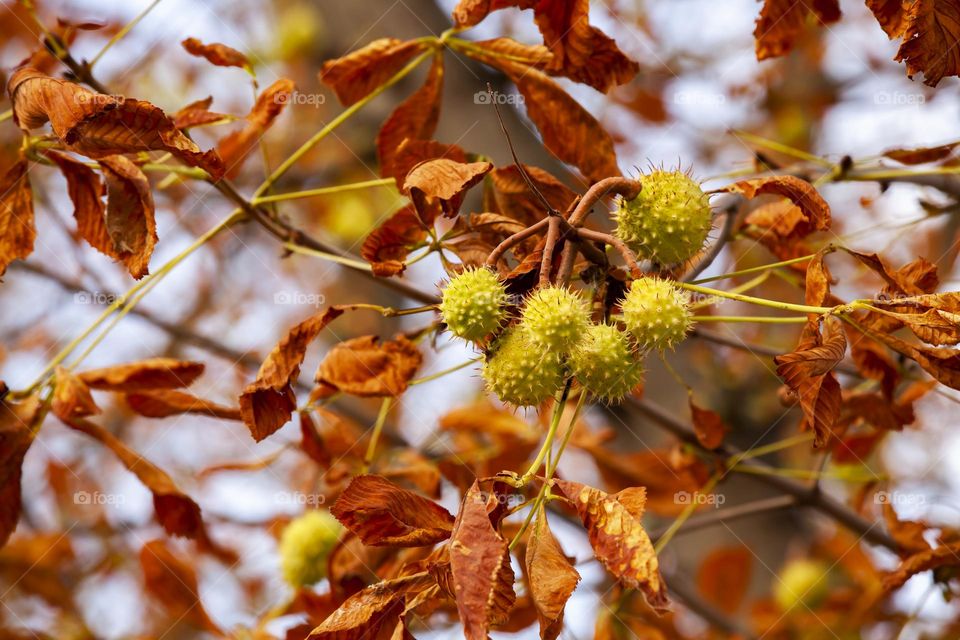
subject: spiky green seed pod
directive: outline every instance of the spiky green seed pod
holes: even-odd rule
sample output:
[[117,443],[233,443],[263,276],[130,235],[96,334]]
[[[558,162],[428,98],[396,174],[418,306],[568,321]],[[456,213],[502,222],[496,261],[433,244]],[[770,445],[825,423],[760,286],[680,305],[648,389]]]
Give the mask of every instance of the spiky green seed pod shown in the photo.
[[643,366],[639,359],[634,355],[628,335],[616,327],[605,324],[590,326],[580,341],[574,346],[569,355],[568,364],[579,383],[596,397],[608,402],[618,402],[641,382],[643,375]]
[[465,270],[451,279],[443,290],[440,310],[444,321],[452,333],[464,339],[476,342],[491,334],[499,328],[508,314],[505,305],[507,296],[505,288],[493,271],[484,267]]
[[615,234],[640,256],[654,260],[662,264],[682,263],[697,254],[703,246],[711,227],[711,211],[708,197],[696,182],[682,171],[655,170],[641,178],[642,190],[634,200],[621,199],[619,210],[615,214],[617,225]]
[[504,402],[518,407],[539,405],[554,394],[563,383],[564,369],[561,356],[557,351],[535,347],[525,332],[516,327],[507,330],[501,337],[494,352],[488,356],[482,368],[482,376],[489,390],[494,393]]
[[520,327],[528,336],[531,342],[538,347],[564,353],[577,342],[590,324],[590,314],[588,305],[578,294],[566,288],[553,286],[548,286],[537,290],[528,297],[522,311]]
[[663,349],[672,347],[684,339],[692,324],[689,293],[675,285],[672,281],[654,277],[643,277],[634,280],[621,305],[624,324],[643,347]]
[[327,510],[311,510],[291,521],[284,529],[281,535],[279,547],[282,575],[289,584],[296,588],[313,584],[326,577],[329,555],[336,545],[344,528]]

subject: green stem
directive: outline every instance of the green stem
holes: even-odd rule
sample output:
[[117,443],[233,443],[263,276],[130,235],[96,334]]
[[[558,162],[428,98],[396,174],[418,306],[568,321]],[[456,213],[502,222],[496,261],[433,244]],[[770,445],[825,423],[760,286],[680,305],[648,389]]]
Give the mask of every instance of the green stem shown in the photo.
[[436,373],[432,374],[410,381],[409,386],[411,386],[426,383],[440,378],[467,367],[481,359],[481,357],[477,357]]
[[366,451],[364,459],[364,472],[368,471],[375,456],[376,448],[390,409],[393,398],[388,396],[383,399],[374,427],[373,432]]
[[334,194],[373,187],[382,186],[387,186],[395,184],[394,178],[383,178],[328,187],[257,197],[252,199],[251,204],[256,205],[269,202],[274,202],[307,198]]
[[292,243],[284,243],[284,248],[294,253],[302,254],[320,258],[355,269],[367,271],[371,271],[371,267],[368,263],[305,247]]
[[756,475],[767,475],[812,480],[817,480],[823,478],[829,478],[852,482],[873,482],[885,480],[885,476],[874,474],[859,476],[861,475],[838,471],[833,472],[807,469],[773,468],[746,466],[734,466],[731,470],[737,472]]
[[12,118],[13,114],[13,111],[14,110],[10,109],[1,113],[0,114],[0,123]]
[[740,454],[736,459],[737,464],[744,460],[756,458],[804,443],[814,439],[814,432],[808,432],[802,434],[774,442],[764,446],[753,448]]
[[834,164],[820,157],[773,140],[768,139],[745,131],[738,130],[731,132],[737,137],[772,150],[823,166],[831,167]]
[[787,317],[773,317],[727,316],[711,316],[692,316],[691,320],[698,323],[707,322],[725,322],[748,323],[783,324],[805,323],[809,320],[805,316]]
[[700,279],[692,281],[691,284],[702,284],[718,280],[732,278],[739,276],[773,269],[811,260],[816,254],[808,255],[792,259],[736,271]]
[[824,307],[795,304],[771,300],[704,287],[688,283],[679,282],[675,282],[676,286],[693,292],[730,299],[746,303],[800,313],[806,313],[823,314],[833,312],[833,307]]
[[570,388],[570,384],[568,380],[556,401],[556,403],[545,440],[537,456],[532,464],[519,480],[519,486],[523,486],[530,482],[542,465],[548,451],[552,449],[553,444],[566,403]]
[[[700,505],[697,500],[691,499],[679,516],[672,522],[670,526],[656,542],[654,546],[654,552],[658,555],[662,552],[663,548],[667,545],[677,532]],[[701,489],[695,492],[707,494],[713,491],[713,490],[722,477],[718,474],[714,474]]]
[[155,0],[150,4],[144,10],[117,32],[94,57],[88,64],[91,69],[102,57],[109,49],[123,38],[158,5],[161,0]]
[[277,167],[257,189],[254,193],[254,200],[260,197],[267,191],[292,167],[317,144],[355,113],[387,89],[404,78],[416,68],[428,57],[435,53],[431,50],[425,52],[418,56],[390,78],[360,100],[351,105],[309,139]]

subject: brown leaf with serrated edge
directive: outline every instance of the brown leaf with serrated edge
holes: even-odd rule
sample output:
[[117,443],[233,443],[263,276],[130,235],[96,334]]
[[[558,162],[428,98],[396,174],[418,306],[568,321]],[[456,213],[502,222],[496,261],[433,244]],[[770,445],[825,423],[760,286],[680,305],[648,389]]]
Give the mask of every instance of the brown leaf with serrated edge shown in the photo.
[[878,341],[865,335],[855,328],[849,325],[845,325],[845,329],[850,348],[850,355],[859,372],[866,377],[880,382],[882,390],[886,397],[891,397],[893,392],[900,380],[900,373],[898,367],[889,354]]
[[883,583],[884,593],[889,593],[904,585],[911,577],[922,572],[943,567],[954,567],[960,565],[960,542],[950,542],[931,549],[927,549],[911,555],[902,561],[898,567],[884,576]]
[[668,606],[665,584],[659,570],[658,559],[652,543],[641,522],[637,507],[639,503],[629,494],[631,498],[626,504],[619,499],[620,494],[610,494],[576,482],[557,479],[556,486],[576,509],[587,531],[589,540],[597,558],[610,573],[627,587],[641,590],[649,605],[658,611],[665,611]]
[[382,38],[373,41],[362,48],[337,59],[329,60],[324,63],[319,74],[320,81],[332,88],[343,105],[348,106],[365,97],[402,69],[405,64],[418,54],[426,50],[428,45],[417,40],[403,41],[392,38]]
[[132,410],[145,417],[160,418],[187,413],[205,415],[217,418],[231,420],[241,420],[240,408],[224,406],[176,389],[158,389],[156,390],[146,390],[126,394],[126,401]]
[[460,619],[466,640],[485,640],[490,626],[505,623],[516,599],[513,587],[514,578],[507,541],[495,529],[490,517],[490,512],[499,506],[492,494],[482,492],[476,480],[464,497],[454,527],[449,548],[453,590]]
[[377,397],[398,396],[403,393],[422,362],[422,355],[415,344],[402,335],[398,335],[392,340],[381,342],[378,337],[370,335],[351,339],[337,344],[321,363],[315,377],[317,383],[344,393],[365,397]]
[[458,27],[472,26],[483,20],[489,12],[511,6],[523,9],[533,9],[535,21],[539,28],[550,56],[544,63],[540,58],[534,58],[535,62],[552,74],[565,76],[575,81],[587,84],[602,92],[606,92],[615,85],[627,83],[636,76],[640,66],[625,56],[611,39],[598,29],[589,24],[589,0],[570,0],[563,2],[537,2],[529,0],[488,0],[481,2],[474,0],[464,0],[454,10],[454,19]]
[[402,273],[406,267],[404,260],[413,246],[423,240],[428,233],[423,221],[410,204],[393,214],[365,238],[360,251],[362,257],[370,263],[374,275],[381,277],[390,277]]
[[955,0],[916,0],[905,5],[903,40],[894,60],[907,63],[907,76],[911,78],[918,73],[924,73],[924,84],[932,87],[937,85],[944,76],[960,76],[960,49],[956,46],[960,38],[960,3]]
[[32,193],[28,176],[28,162],[24,159],[20,159],[6,171],[0,180],[0,277],[4,274],[8,265],[14,261],[29,256],[32,252],[36,235]]
[[50,150],[45,155],[55,162],[66,179],[69,196],[74,206],[74,215],[77,225],[77,233],[89,244],[98,251],[116,260],[122,260],[122,255],[116,249],[107,227],[105,216],[105,208],[102,198],[105,193],[104,185],[98,174],[83,163],[74,159],[67,155]]
[[819,321],[813,319],[807,323],[796,351],[776,357],[777,373],[798,396],[804,416],[804,425],[815,432],[815,447],[822,447],[832,439],[834,426],[839,418],[841,406],[841,388],[832,370],[842,359],[846,350],[846,337],[837,320],[826,322],[825,333],[822,337],[819,330]]
[[92,389],[123,392],[130,392],[146,390],[178,388],[188,386],[204,372],[204,364],[199,362],[183,361],[170,358],[152,358],[139,361],[76,373],[81,381]]
[[[886,151],[883,155],[902,164],[913,165],[936,162],[950,157],[960,143],[956,142],[930,147],[924,147],[908,149],[899,148]],[[897,4],[900,5],[900,0],[897,0]]]
[[427,570],[410,575],[381,581],[366,587],[349,598],[310,633],[307,640],[330,640],[371,639],[381,637],[377,634],[383,629],[392,630],[404,609],[406,599],[428,590],[437,584],[434,578]]
[[869,336],[883,343],[890,348],[918,363],[921,367],[935,379],[949,387],[960,390],[960,350],[942,347],[931,347],[910,344],[892,335],[885,333],[877,333],[871,332]]
[[756,58],[760,60],[783,55],[790,51],[809,20],[814,19],[820,24],[830,24],[840,19],[841,15],[838,0],[816,0],[796,2],[792,0],[765,0],[754,31]]
[[546,147],[562,161],[574,165],[593,183],[607,177],[621,176],[612,137],[593,116],[577,101],[546,75],[534,69],[518,64],[501,60],[488,61],[505,72],[523,96],[527,114],[536,126]]
[[19,403],[0,401],[0,547],[4,546],[16,527],[20,516],[22,500],[21,493],[21,480],[23,460],[33,441],[34,436],[33,423],[40,414],[41,403],[38,397],[33,396]]
[[224,634],[208,615],[200,599],[198,580],[194,567],[185,559],[174,554],[162,540],[153,540],[144,544],[140,551],[139,558],[146,592],[160,603],[175,624],[185,620],[199,629],[221,636]]
[[182,40],[181,45],[190,55],[204,58],[215,66],[249,68],[251,64],[244,54],[233,48],[220,43],[213,43],[205,44],[193,37]]
[[54,414],[64,420],[86,417],[99,414],[101,411],[93,399],[89,387],[74,374],[62,367],[57,367],[53,376],[54,390],[51,408]]
[[152,492],[155,512],[158,520],[168,534],[193,538],[204,537],[204,529],[199,506],[179,489],[167,473],[144,458],[102,427],[88,420],[81,418],[72,418],[63,422],[68,426],[93,438],[111,450],[125,467],[134,474]]
[[233,177],[238,173],[244,161],[286,106],[294,89],[293,81],[282,77],[261,92],[245,119],[244,127],[233,132],[221,139],[217,147],[226,169],[226,177]]
[[542,639],[556,638],[561,629],[565,605],[579,582],[580,576],[564,553],[550,529],[544,506],[540,504],[527,543],[525,558],[525,564],[532,598],[538,614]]
[[107,189],[107,203],[104,224],[112,245],[111,250],[124,264],[135,279],[139,279],[148,274],[149,261],[157,240],[154,204],[149,182],[138,166],[124,156],[117,155],[101,158],[100,163]]
[[434,502],[398,486],[379,475],[361,475],[353,478],[330,509],[331,513],[347,528],[369,546],[386,546],[411,547],[432,545],[449,538],[453,528],[454,518],[448,511]]
[[749,549],[743,546],[723,547],[712,550],[701,563],[697,576],[697,585],[701,595],[711,604],[727,614],[735,614],[741,605],[751,581],[753,555]]
[[293,326],[274,348],[262,364],[254,381],[245,387],[239,399],[241,416],[256,441],[260,441],[272,434],[289,421],[296,406],[296,400],[292,385],[297,378],[309,343],[315,339],[322,329],[344,312],[342,308],[330,307]]
[[809,182],[795,176],[783,175],[739,181],[718,189],[717,191],[740,194],[751,200],[759,195],[779,195],[788,199],[799,208],[804,217],[792,224],[791,237],[803,237],[816,230],[827,230],[831,224],[831,215],[829,205]]
[[381,127],[375,139],[380,166],[380,174],[384,177],[392,177],[402,182],[405,175],[399,175],[394,159],[403,140],[430,139],[436,128],[440,112],[444,70],[443,57],[438,50],[423,86],[410,96],[394,110]]
[[[468,162],[466,152],[460,147],[454,144],[445,144],[432,140],[407,139],[402,141],[392,157],[392,168],[398,189],[402,190],[404,181],[408,173],[416,166],[426,161],[440,158],[444,158],[462,163]],[[424,223],[431,223],[425,218]]]
[[493,56],[507,58],[516,62],[539,70],[550,74],[555,67],[553,63],[554,56],[550,49],[542,45],[527,45],[505,37],[473,42],[472,45],[479,48]]
[[223,164],[215,151],[202,152],[196,144],[176,128],[174,121],[155,105],[132,98],[120,99],[95,93],[74,83],[52,78],[34,69],[22,67],[12,75],[8,84],[15,122],[23,129],[36,129],[49,120],[55,134],[70,150],[97,159],[107,156],[151,150],[167,151],[189,165],[202,168],[217,180],[223,173]]
[[403,190],[409,194],[417,210],[422,216],[427,209],[427,203],[439,203],[441,210],[446,217],[456,217],[460,204],[465,193],[494,168],[490,162],[463,163],[447,158],[438,158],[421,163],[412,169],[405,178]]
[[866,5],[873,13],[884,32],[892,39],[898,38],[902,36],[907,26],[907,13],[904,9],[904,4],[903,0],[866,0]]
[[691,412],[692,422],[697,440],[704,447],[711,450],[717,448],[722,444],[728,429],[719,415],[714,411],[700,407],[695,403],[691,394],[688,402]]
[[212,104],[212,95],[208,97],[188,104],[176,112],[173,117],[176,127],[181,130],[214,123],[229,119],[231,117],[224,114],[210,111],[209,109]]
[[833,282],[832,276],[824,261],[825,255],[833,250],[828,246],[818,251],[808,264],[804,277],[805,295],[805,304],[811,306],[825,306],[831,295],[830,287]]

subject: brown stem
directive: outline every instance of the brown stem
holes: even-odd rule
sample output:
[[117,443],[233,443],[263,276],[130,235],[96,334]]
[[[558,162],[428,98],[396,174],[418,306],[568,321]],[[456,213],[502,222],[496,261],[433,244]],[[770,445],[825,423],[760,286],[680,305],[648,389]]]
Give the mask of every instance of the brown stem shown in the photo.
[[[738,519],[788,508],[796,505],[797,501],[792,495],[780,495],[767,498],[759,499],[735,506],[706,513],[702,515],[690,517],[674,534],[688,533],[722,523],[726,523]],[[664,527],[659,530],[650,533],[650,537],[655,543],[670,527]]]
[[736,212],[728,210],[720,213],[726,217],[720,235],[716,241],[690,271],[682,277],[684,282],[689,282],[695,279],[716,260],[722,250],[727,243],[733,236],[734,227],[736,222]]
[[641,182],[623,177],[610,177],[599,181],[590,187],[567,220],[575,227],[580,226],[590,213],[594,204],[603,197],[611,193],[618,194],[628,199],[636,198],[641,189]]
[[577,232],[580,237],[586,240],[591,240],[611,245],[618,251],[627,265],[633,277],[641,277],[643,272],[638,263],[634,254],[623,241],[610,234],[605,233],[582,228],[578,228]]
[[561,217],[552,215],[547,218],[548,224],[547,233],[541,261],[539,280],[539,285],[543,287],[551,284],[551,275],[553,264],[553,257],[560,234]]
[[549,224],[550,217],[545,217],[536,223],[510,236],[501,242],[489,255],[485,263],[489,267],[494,268],[505,252],[517,244],[541,231],[546,226]]

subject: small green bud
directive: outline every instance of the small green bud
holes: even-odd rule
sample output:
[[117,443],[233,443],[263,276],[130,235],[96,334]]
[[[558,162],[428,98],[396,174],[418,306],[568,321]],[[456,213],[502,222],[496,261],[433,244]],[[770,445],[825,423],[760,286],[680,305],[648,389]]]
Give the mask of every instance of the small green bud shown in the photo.
[[559,352],[534,346],[526,333],[515,327],[507,330],[501,337],[495,347],[495,351],[487,357],[481,372],[489,390],[494,393],[504,402],[518,407],[539,405],[554,394],[563,383],[564,369]]
[[581,340],[571,350],[568,363],[577,380],[593,395],[605,401],[612,402],[619,401],[641,382],[643,375],[643,365],[633,353],[628,335],[612,325],[590,325]]
[[637,197],[632,200],[621,199],[619,210],[615,214],[617,225],[614,233],[640,256],[666,264],[682,263],[696,255],[702,248],[712,225],[712,215],[708,197],[696,182],[682,171],[655,170],[641,178],[642,188]]
[[507,314],[505,303],[507,296],[505,288],[493,271],[484,267],[465,270],[451,279],[443,290],[440,310],[444,321],[452,333],[467,340],[475,342],[480,340],[497,330],[505,319]]
[[654,277],[643,277],[634,280],[621,305],[624,324],[643,347],[660,349],[671,348],[684,339],[692,325],[689,294],[675,285],[672,281]]
[[534,291],[527,299],[523,308],[520,326],[535,346],[542,348],[564,353],[577,342],[590,324],[590,314],[588,305],[578,294],[566,288],[551,285]]
[[344,528],[328,511],[311,510],[294,519],[284,529],[280,537],[279,552],[283,577],[292,586],[296,588],[313,584],[326,577],[329,555],[336,545]]

